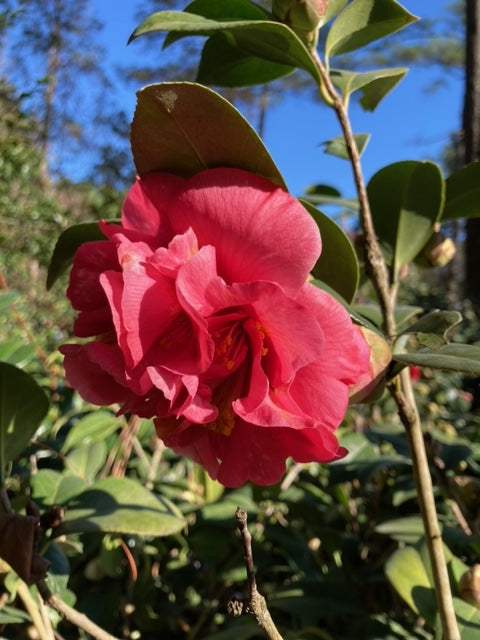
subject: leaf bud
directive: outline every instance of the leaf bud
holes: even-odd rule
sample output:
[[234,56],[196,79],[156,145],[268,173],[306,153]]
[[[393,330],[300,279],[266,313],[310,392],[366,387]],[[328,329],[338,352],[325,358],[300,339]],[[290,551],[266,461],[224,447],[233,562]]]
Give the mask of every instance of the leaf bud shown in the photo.
[[290,27],[308,47],[314,47],[317,42],[318,30],[324,23],[324,18],[327,8],[328,0],[273,0],[272,5],[272,11],[273,15],[276,19]]
[[469,570],[462,575],[459,582],[459,593],[461,598],[467,602],[480,609],[480,563],[472,566]]
[[451,238],[444,236],[443,233],[436,231],[431,237],[415,261],[419,266],[426,267],[442,267],[448,264],[454,257],[456,253],[456,248],[454,243]]

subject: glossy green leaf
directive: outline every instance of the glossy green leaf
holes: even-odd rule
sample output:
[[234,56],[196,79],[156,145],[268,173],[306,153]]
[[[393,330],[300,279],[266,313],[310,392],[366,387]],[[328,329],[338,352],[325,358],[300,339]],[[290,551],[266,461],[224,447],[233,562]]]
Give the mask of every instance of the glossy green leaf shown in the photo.
[[323,23],[326,24],[336,16],[346,5],[348,0],[328,0],[326,11],[323,19]]
[[2,457],[0,464],[4,465],[17,457],[27,445],[49,410],[49,402],[44,392],[31,376],[20,369],[8,363],[0,362],[0,449]]
[[427,314],[419,319],[413,324],[403,331],[404,334],[416,334],[418,342],[424,346],[436,350],[448,344],[450,335],[452,328],[462,321],[462,317],[460,313],[456,311],[443,311],[437,310]]
[[394,0],[353,0],[339,15],[333,23],[326,40],[326,58],[340,54],[350,52],[398,31],[418,19],[409,13]]
[[480,375],[480,347],[469,345],[452,343],[437,351],[429,349],[423,349],[414,353],[402,354],[394,354],[393,359],[398,362],[408,365],[413,365],[438,369],[460,372],[477,376]]
[[345,101],[348,100],[349,96],[356,91],[361,91],[361,96],[360,103],[365,111],[374,111],[380,102],[403,78],[409,69],[403,68],[397,68],[395,69],[383,69],[361,73],[357,73],[349,71],[332,69],[330,72],[330,76],[334,84],[340,91]]
[[203,48],[196,78],[197,82],[205,84],[226,87],[236,87],[249,86],[266,83],[285,76],[293,72],[293,67],[268,61],[241,51],[235,46],[222,34],[215,34],[207,40]]
[[339,192],[335,193],[331,190],[323,185],[317,185],[319,186],[309,188],[304,199],[313,204],[328,205],[336,206],[344,210],[348,210],[356,213],[359,209],[358,200],[354,199],[347,199],[342,197]]
[[72,263],[75,252],[83,243],[94,241],[105,240],[105,236],[101,232],[96,222],[90,223],[83,223],[72,226],[62,232],[58,239],[49,265],[47,277],[47,289],[50,289],[54,283],[63,272],[69,268]]
[[462,640],[477,640],[480,636],[480,610],[470,604],[459,598],[455,597],[453,601],[454,610],[457,617],[458,625]]
[[140,175],[155,171],[166,171],[187,177],[205,169],[222,166],[239,168],[262,175],[278,185],[286,188],[282,177],[259,137],[250,125],[230,103],[211,90],[198,84],[180,82],[151,85],[138,92],[137,106],[132,124],[131,140],[133,154],[137,170]]
[[432,233],[435,225],[442,212],[444,200],[444,182],[439,167],[431,162],[404,161],[395,163],[382,169],[373,176],[368,185],[367,190],[375,229],[387,262],[392,268],[392,280],[396,279],[399,269],[413,260],[422,249]]
[[320,84],[320,77],[317,69],[308,50],[295,33],[287,26],[277,22],[261,20],[216,20],[185,12],[166,11],[155,13],[150,16],[138,26],[130,37],[129,43],[141,36],[151,33],[164,31],[171,32],[179,32],[185,35],[210,36],[217,32],[227,33],[230,42],[245,54],[253,55],[268,61],[287,66],[301,68],[310,73],[317,83]]
[[[325,153],[338,157],[342,159],[349,160],[349,155],[344,136],[341,136],[323,143],[325,147]],[[356,143],[359,154],[361,156],[367,145],[370,138],[370,134],[354,134],[354,138]]]
[[7,362],[20,368],[24,368],[26,365],[37,357],[37,347],[32,344],[25,344],[24,339],[14,339],[0,344],[0,361]]
[[300,200],[303,205],[314,219],[319,227],[322,240],[322,252],[312,271],[314,277],[326,283],[341,295],[347,302],[351,302],[358,287],[359,275],[359,267],[355,251],[348,237],[334,221],[308,202]]
[[120,428],[123,423],[114,414],[108,411],[99,409],[97,411],[90,413],[76,422],[69,431],[62,447],[62,452],[67,452],[80,444],[90,444],[96,442],[103,441],[110,435]]
[[423,617],[430,625],[434,627],[436,612],[436,604],[434,591],[421,557],[417,550],[412,547],[405,547],[394,552],[387,561],[385,567],[385,572],[390,582],[397,592],[413,611]]
[[445,206],[441,220],[463,219],[480,217],[480,162],[476,162],[459,170],[447,178],[446,183],[446,191]]
[[424,528],[421,516],[405,516],[407,517],[397,518],[382,522],[375,527],[376,532],[389,537],[396,541],[414,544],[421,540],[424,534]]
[[95,483],[68,503],[65,517],[61,525],[54,532],[56,536],[73,533],[94,532],[114,533],[151,536],[166,536],[180,531],[186,524],[181,514],[169,501],[153,494],[143,487],[137,481],[127,478],[114,478],[110,477]]

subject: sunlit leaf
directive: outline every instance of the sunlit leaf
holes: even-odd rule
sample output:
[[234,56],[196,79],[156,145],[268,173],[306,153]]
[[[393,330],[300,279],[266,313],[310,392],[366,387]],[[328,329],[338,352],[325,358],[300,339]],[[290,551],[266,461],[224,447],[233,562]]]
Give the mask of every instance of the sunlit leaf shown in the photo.
[[47,289],[51,288],[54,283],[61,274],[71,266],[75,252],[83,243],[94,241],[105,240],[105,236],[101,232],[96,222],[90,223],[81,223],[70,227],[61,233],[58,239],[49,265],[47,277]]
[[[349,160],[349,155],[344,137],[341,136],[323,143],[325,147],[325,153],[338,157],[342,159]],[[360,157],[370,140],[370,134],[354,134],[354,137]]]
[[330,71],[330,76],[334,84],[340,91],[344,99],[348,99],[349,96],[356,91],[361,91],[361,96],[360,103],[364,110],[373,112],[380,102],[403,78],[409,69],[403,68],[397,68],[395,69],[383,69],[360,73],[343,70],[338,70],[334,69]]
[[310,213],[318,225],[322,239],[322,252],[312,271],[314,277],[326,283],[341,295],[347,302],[351,302],[358,286],[359,276],[359,267],[355,251],[348,237],[334,221],[308,202],[301,200],[302,204]]
[[89,444],[105,440],[111,434],[121,427],[122,423],[113,413],[105,410],[98,410],[88,414],[76,422],[69,431],[62,447],[62,452],[66,452],[72,449],[79,444]]
[[92,532],[114,533],[151,536],[166,536],[177,532],[185,527],[185,521],[179,512],[168,500],[154,495],[133,479],[108,477],[95,483],[68,503],[65,517],[61,525],[53,531],[56,536],[73,533]]
[[400,30],[418,19],[393,0],[353,0],[339,15],[333,23],[327,37],[326,46],[326,56],[329,57],[352,51]]
[[33,498],[40,504],[44,506],[63,505],[68,501],[85,489],[86,484],[84,480],[78,476],[67,472],[61,473],[52,469],[41,469],[31,477],[32,494]]
[[442,212],[444,200],[444,182],[439,167],[429,162],[404,161],[395,163],[383,168],[373,176],[368,185],[367,190],[375,229],[386,260],[392,268],[392,279],[396,280],[399,269],[413,260],[422,249],[432,233],[435,225]]
[[392,359],[404,364],[461,372],[473,375],[480,375],[480,347],[469,345],[452,343],[437,351],[429,349],[423,349],[416,352],[405,354],[394,354]]
[[447,178],[446,183],[446,191],[445,206],[441,220],[463,219],[480,217],[480,162],[476,162],[459,170]]
[[425,618],[430,625],[434,625],[436,613],[436,604],[434,591],[421,557],[417,550],[412,547],[405,547],[394,552],[387,561],[385,567],[385,572],[390,582],[397,592],[414,612]]
[[30,375],[18,368],[8,363],[0,362],[0,449],[3,455],[3,460],[0,460],[0,464],[4,464],[15,459],[23,450],[30,440],[48,412],[49,402],[44,392]]
[[177,82],[149,86],[138,92],[137,106],[133,120],[131,136],[132,150],[137,170],[140,175],[156,171],[165,171],[188,177],[202,170],[221,166],[238,168],[262,175],[280,186],[285,187],[282,177],[259,137],[250,125],[231,104],[212,90],[194,83]]

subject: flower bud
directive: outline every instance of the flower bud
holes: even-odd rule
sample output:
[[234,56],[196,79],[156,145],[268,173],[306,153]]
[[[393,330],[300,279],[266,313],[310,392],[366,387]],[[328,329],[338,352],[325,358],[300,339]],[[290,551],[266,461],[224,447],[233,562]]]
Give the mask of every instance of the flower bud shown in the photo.
[[312,47],[316,45],[318,29],[322,26],[327,8],[328,0],[273,0],[272,7],[273,16],[278,20],[291,28],[307,46]]
[[456,253],[456,248],[454,243],[451,238],[446,237],[440,232],[435,232],[431,237],[415,261],[416,261],[419,266],[428,267],[442,267],[449,263],[454,257]]
[[385,387],[386,372],[391,359],[391,351],[389,345],[380,335],[373,331],[363,326],[359,328],[370,348],[370,372],[359,379],[358,383],[350,388],[349,399],[349,404],[373,402],[381,397]]
[[459,582],[459,593],[462,599],[480,609],[480,564],[476,564],[463,574]]

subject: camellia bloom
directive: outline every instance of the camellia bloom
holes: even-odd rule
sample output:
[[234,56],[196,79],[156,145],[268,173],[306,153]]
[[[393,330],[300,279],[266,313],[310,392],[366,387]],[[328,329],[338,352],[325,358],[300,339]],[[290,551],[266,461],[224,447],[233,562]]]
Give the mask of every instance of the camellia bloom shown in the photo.
[[194,459],[225,486],[236,487],[250,481],[264,486],[280,481],[288,456],[299,462],[329,462],[345,455],[333,433],[345,415],[350,387],[369,376],[369,346],[338,301],[306,281],[322,246],[316,224],[297,200],[265,179],[242,169],[208,169],[187,180],[167,173],[153,173],[138,179],[125,200],[120,226],[103,222],[99,225],[107,240],[83,244],[77,251],[67,294],[79,314],[74,327],[75,336],[94,340],[62,346],[67,379],[87,401],[101,406],[119,402],[122,411],[153,419],[159,437],[176,452]]

